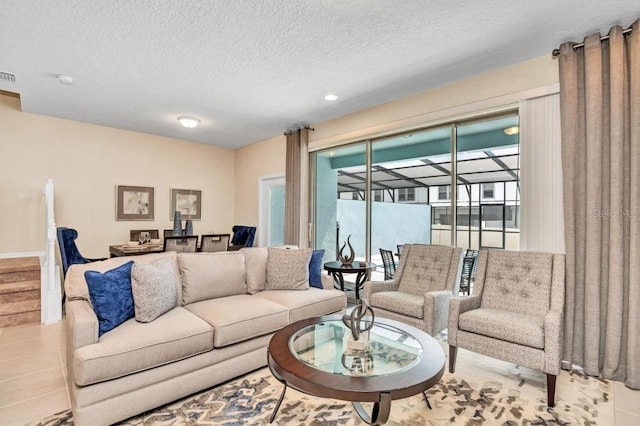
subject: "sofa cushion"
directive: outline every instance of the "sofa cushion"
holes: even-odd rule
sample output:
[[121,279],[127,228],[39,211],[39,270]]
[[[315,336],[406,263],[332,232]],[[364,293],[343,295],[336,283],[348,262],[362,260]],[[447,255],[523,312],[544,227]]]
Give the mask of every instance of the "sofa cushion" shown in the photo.
[[124,376],[189,357],[213,349],[213,328],[208,324],[182,307],[177,307],[150,323],[141,323],[132,318],[101,337],[98,343],[81,347],[74,351],[73,364],[73,379],[76,384],[82,386]]
[[544,317],[521,314],[509,311],[493,309],[480,308],[468,311],[459,316],[459,329],[518,344],[540,349],[544,349]]
[[247,290],[249,294],[254,294],[265,289],[266,279],[266,270],[268,253],[268,249],[265,247],[252,247],[250,248],[244,248],[239,251],[244,254],[245,258],[246,280]]
[[266,290],[306,290],[309,286],[309,265],[313,249],[287,249],[268,247]]
[[[169,259],[178,277],[179,275],[176,252],[164,252],[162,253],[153,253],[144,255],[134,256],[115,257],[101,261],[93,262],[85,264],[75,264],[70,266],[67,272],[64,285],[66,296],[69,300],[78,299],[89,300],[89,296],[88,289],[84,275],[84,272],[89,270],[103,272],[113,269],[126,263],[132,260],[139,263],[146,262],[151,262],[161,258]],[[177,291],[178,301],[182,300],[180,279],[178,279]]]
[[246,293],[245,274],[245,264],[244,253],[237,252],[197,253],[179,253],[178,262],[182,279],[183,292],[183,305],[195,302],[221,297]]
[[345,293],[339,290],[325,290],[314,288],[310,288],[306,291],[278,290],[269,290],[261,292],[253,296],[254,297],[271,301],[286,307],[289,311],[289,323],[309,318],[333,313],[346,308],[347,300]]
[[95,271],[87,271],[84,273],[88,288],[92,307],[98,319],[99,327],[98,335],[100,336],[118,326],[135,315],[131,281],[131,270],[134,262],[130,261],[118,267],[103,273]]
[[133,297],[135,308],[135,317],[137,321],[144,322],[150,322],[177,306],[176,282],[177,278],[169,260],[164,257],[150,263],[143,263],[137,262],[133,265],[131,273],[131,281]]
[[288,324],[288,310],[283,306],[276,303],[249,295],[237,295],[223,298],[207,300],[184,306],[190,311],[201,318],[214,327],[214,347],[221,347],[277,331]]
[[370,305],[374,308],[378,307],[396,313],[420,319],[422,319],[424,314],[424,297],[398,291],[393,291],[391,292],[379,292],[371,295],[369,301]]

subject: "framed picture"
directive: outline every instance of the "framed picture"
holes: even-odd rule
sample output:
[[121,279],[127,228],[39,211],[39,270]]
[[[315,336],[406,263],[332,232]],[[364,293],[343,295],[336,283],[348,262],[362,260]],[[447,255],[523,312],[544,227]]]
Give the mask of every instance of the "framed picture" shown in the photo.
[[201,220],[201,209],[202,203],[200,190],[171,189],[171,201],[170,220],[174,220],[174,211],[180,211],[183,220],[189,219],[194,220]]
[[124,185],[116,185],[116,220],[154,220],[154,187],[125,186]]

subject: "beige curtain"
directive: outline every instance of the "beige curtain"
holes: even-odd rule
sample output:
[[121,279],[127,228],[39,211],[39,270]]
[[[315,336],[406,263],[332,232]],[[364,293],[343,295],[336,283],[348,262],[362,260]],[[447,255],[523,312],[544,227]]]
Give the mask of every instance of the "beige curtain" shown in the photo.
[[611,28],[608,40],[601,41],[599,33],[585,38],[583,48],[574,49],[570,42],[560,47],[560,80],[565,231],[567,262],[564,344],[563,360],[584,367],[587,374],[623,381],[629,387],[640,389],[640,19],[632,25],[632,33],[625,36],[621,27]]
[[306,229],[308,216],[307,190],[308,174],[308,140],[309,128],[303,128],[286,132],[286,164],[285,187],[285,216],[284,243],[307,247]]

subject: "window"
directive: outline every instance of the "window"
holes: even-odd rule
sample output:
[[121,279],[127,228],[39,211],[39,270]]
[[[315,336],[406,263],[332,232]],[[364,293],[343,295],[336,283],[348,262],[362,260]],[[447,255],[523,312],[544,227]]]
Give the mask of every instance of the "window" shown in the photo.
[[495,197],[495,183],[484,183],[482,186],[482,190],[483,198],[486,199],[494,199]]
[[398,190],[398,201],[402,202],[405,201],[415,201],[415,188],[402,188]]
[[360,199],[359,196],[358,192],[352,192],[352,198],[350,199],[354,200],[358,200]]
[[450,186],[439,186],[438,189],[438,200],[450,200],[451,196],[451,191]]
[[381,190],[374,190],[373,193],[373,201],[380,202],[384,201],[383,200],[383,191]]

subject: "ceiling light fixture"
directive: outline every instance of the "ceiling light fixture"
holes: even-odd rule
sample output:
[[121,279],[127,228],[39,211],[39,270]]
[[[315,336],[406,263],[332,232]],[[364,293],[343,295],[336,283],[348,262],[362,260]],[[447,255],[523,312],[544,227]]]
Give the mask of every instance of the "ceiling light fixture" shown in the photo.
[[510,136],[519,134],[519,126],[514,126],[504,129],[504,133]]
[[330,93],[324,96],[324,98],[325,100],[330,101],[334,101],[338,99],[338,96],[332,93]]
[[194,128],[198,126],[201,120],[195,117],[187,116],[181,116],[177,118],[180,123],[183,127],[190,128]]
[[70,75],[58,74],[57,77],[58,81],[63,84],[68,85],[72,85],[74,81],[74,78],[71,76]]

